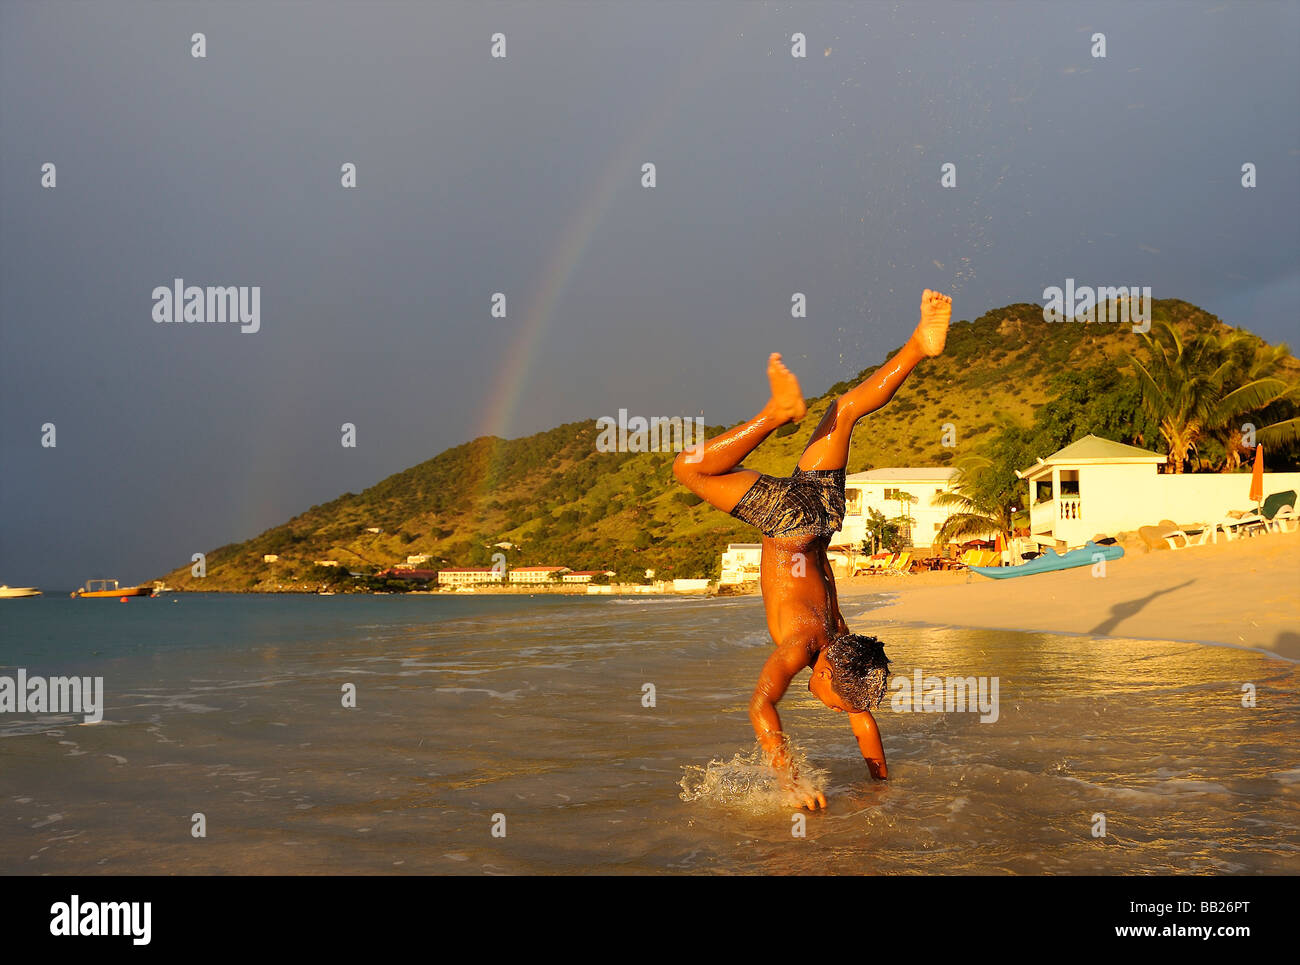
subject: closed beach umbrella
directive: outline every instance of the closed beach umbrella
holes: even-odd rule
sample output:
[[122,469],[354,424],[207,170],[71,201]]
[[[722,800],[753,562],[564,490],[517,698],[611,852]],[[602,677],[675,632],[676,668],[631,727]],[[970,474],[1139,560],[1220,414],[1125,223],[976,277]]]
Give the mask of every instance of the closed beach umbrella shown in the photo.
[[1255,455],[1252,474],[1252,480],[1249,495],[1249,499],[1258,505],[1263,499],[1263,474],[1262,445],[1257,445]]

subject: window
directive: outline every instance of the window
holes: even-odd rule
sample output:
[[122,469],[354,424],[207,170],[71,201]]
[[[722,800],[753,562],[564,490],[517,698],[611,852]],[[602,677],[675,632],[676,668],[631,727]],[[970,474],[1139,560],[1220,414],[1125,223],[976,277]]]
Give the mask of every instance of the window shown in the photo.
[[846,493],[846,515],[851,515],[860,516],[863,512],[862,508],[863,496],[862,490],[854,488],[849,488]]

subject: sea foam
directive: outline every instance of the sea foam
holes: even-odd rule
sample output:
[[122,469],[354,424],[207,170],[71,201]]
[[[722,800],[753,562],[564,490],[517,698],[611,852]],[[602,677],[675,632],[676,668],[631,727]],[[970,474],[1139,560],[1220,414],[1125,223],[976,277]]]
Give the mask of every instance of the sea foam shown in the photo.
[[761,746],[756,743],[750,750],[737,752],[729,761],[714,759],[704,766],[687,765],[679,784],[682,789],[679,798],[687,803],[704,803],[758,814],[784,812],[800,806],[800,798],[826,792],[828,773],[808,764],[806,754],[793,744],[786,744],[796,777],[792,783],[766,763]]

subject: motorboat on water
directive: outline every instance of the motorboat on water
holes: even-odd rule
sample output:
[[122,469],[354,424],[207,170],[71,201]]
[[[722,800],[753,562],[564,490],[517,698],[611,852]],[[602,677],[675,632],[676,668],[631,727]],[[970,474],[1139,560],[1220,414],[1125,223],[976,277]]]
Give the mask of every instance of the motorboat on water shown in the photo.
[[148,597],[153,594],[153,586],[143,586],[121,587],[117,579],[93,579],[87,581],[84,587],[73,592],[71,596],[82,598],[114,598],[138,596]]
[[41,592],[38,588],[32,587],[10,587],[7,585],[0,585],[0,599],[13,598],[20,598],[40,596]]

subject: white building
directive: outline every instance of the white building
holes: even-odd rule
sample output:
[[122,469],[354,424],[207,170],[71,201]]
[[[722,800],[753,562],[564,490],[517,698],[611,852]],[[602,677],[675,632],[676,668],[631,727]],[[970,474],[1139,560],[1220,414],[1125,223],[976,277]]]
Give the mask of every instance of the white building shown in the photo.
[[459,569],[443,569],[438,571],[438,584],[443,585],[467,585],[504,582],[504,575],[502,571],[491,568],[463,568]]
[[541,583],[548,582],[554,578],[560,578],[563,574],[572,572],[568,567],[558,566],[530,566],[510,569],[508,582],[517,584],[522,583]]
[[[1089,435],[1038,461],[1033,467],[1016,473],[1029,484],[1032,535],[1062,541],[1068,546],[1078,546],[1099,535],[1113,536],[1168,519],[1180,524],[1213,523],[1222,519],[1228,511],[1253,509],[1255,504],[1249,497],[1251,473],[1159,474],[1158,467],[1167,461],[1164,455]],[[1300,473],[1264,473],[1263,495],[1290,490],[1300,490]]]
[[562,582],[569,584],[582,584],[589,583],[594,577],[601,576],[607,576],[611,577],[615,575],[615,571],[606,570],[604,571],[574,571],[561,575]]
[[708,590],[709,586],[709,580],[705,578],[678,578],[671,581],[671,592],[703,592]]
[[427,562],[432,558],[430,554],[418,554],[416,555],[409,555],[406,559],[406,565],[409,567],[418,567]]
[[846,476],[846,514],[842,526],[831,540],[831,546],[844,546],[858,550],[867,536],[866,527],[872,508],[889,519],[902,516],[911,517],[913,521],[902,528],[905,541],[914,548],[927,549],[931,547],[936,533],[956,508],[938,505],[934,501],[939,494],[953,489],[953,481],[958,471],[948,467],[900,467],[875,469]]
[[729,543],[721,559],[721,573],[718,585],[735,585],[747,582],[757,581],[759,577],[761,557],[761,543]]
[[263,558],[263,562],[268,564],[278,562],[280,558],[278,554],[264,554]]

